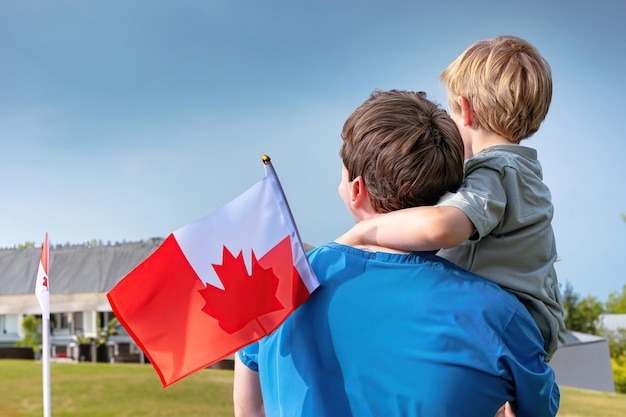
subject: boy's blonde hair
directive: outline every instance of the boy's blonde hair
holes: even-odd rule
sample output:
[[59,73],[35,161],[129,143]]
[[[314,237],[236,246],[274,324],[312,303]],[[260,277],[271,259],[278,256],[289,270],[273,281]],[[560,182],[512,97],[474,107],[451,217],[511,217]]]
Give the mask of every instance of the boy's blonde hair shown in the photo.
[[471,45],[445,69],[440,78],[447,88],[450,110],[455,113],[461,112],[458,99],[461,95],[469,101],[475,126],[497,133],[514,143],[518,143],[534,134],[547,115],[552,96],[552,78],[549,64],[532,45],[520,38],[512,36],[500,36],[495,38],[479,41]]

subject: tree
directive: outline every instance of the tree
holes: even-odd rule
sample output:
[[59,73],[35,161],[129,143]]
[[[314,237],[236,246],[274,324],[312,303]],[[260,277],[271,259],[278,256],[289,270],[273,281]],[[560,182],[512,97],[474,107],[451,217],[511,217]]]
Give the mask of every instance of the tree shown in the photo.
[[[617,363],[623,367],[623,372],[624,382],[626,382],[626,329],[619,329],[612,331],[604,328],[603,334],[608,340],[611,357],[617,360]],[[605,305],[607,313],[618,314],[626,314],[626,285],[624,285],[621,292],[614,292],[608,295],[608,299]]]
[[624,285],[622,289],[621,293],[616,291],[609,294],[608,299],[606,303],[606,309],[607,313],[620,314],[626,314],[626,285]]
[[563,294],[563,298],[565,313],[565,324],[567,329],[596,335],[600,332],[599,317],[604,311],[604,307],[602,302],[594,296],[588,296],[581,300],[579,294],[575,293],[571,284],[567,283]]
[[588,296],[581,300],[577,307],[576,312],[575,321],[577,326],[581,332],[593,334],[597,335],[600,328],[599,317],[604,311],[603,303],[597,298],[593,296]]
[[18,250],[24,250],[26,249],[35,247],[35,242],[31,241],[27,241],[23,244],[18,244],[17,247]]
[[573,287],[571,283],[567,282],[564,290],[562,294],[562,298],[565,312],[565,324],[568,329],[573,330],[571,321],[572,315],[575,315],[575,310],[580,298],[578,294],[574,292]]
[[620,329],[622,328],[613,331],[604,329],[602,331],[602,335],[607,338],[609,346],[611,357],[617,359],[621,358],[626,366],[626,329]]

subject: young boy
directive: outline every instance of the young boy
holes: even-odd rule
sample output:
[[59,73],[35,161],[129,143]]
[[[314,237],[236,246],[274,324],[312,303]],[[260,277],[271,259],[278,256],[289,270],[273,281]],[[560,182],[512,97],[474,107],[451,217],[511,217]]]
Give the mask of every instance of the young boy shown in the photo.
[[563,317],[564,313],[556,275],[553,265],[557,258],[555,240],[551,224],[553,209],[549,188],[542,182],[542,172],[535,150],[519,145],[520,141],[534,134],[547,114],[552,97],[552,79],[549,65],[532,45],[516,36],[502,36],[474,43],[449,65],[440,77],[446,85],[451,115],[460,130],[465,146],[465,179],[463,185],[453,196],[446,198],[435,207],[418,207],[392,213],[359,223],[337,241],[347,244],[377,244],[405,250],[440,250],[439,255],[477,274],[495,282],[512,292],[526,305],[542,332],[549,361],[565,331]]
[[[234,391],[235,416],[388,417],[447,416],[510,416],[512,409],[500,407],[508,401],[517,401],[517,417],[555,416],[558,408],[559,394],[552,369],[543,361],[544,350],[541,336],[526,308],[512,295],[494,283],[477,276],[429,252],[408,253],[374,245],[353,247],[332,242],[310,251],[309,260],[320,282],[320,288],[272,334],[245,348],[236,357]],[[455,124],[445,112],[425,98],[425,93],[394,91],[376,92],[347,119],[342,132],[343,144],[340,153],[344,166],[338,192],[355,221],[363,221],[379,214],[421,205],[433,205],[446,192],[456,190],[463,180],[463,143]]]

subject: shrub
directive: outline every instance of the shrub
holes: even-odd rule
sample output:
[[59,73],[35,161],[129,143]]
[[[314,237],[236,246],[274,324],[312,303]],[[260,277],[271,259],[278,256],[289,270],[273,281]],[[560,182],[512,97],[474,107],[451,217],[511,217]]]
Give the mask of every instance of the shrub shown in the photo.
[[619,358],[612,358],[611,361],[613,371],[615,387],[616,392],[622,393],[626,393],[626,357],[621,357]]

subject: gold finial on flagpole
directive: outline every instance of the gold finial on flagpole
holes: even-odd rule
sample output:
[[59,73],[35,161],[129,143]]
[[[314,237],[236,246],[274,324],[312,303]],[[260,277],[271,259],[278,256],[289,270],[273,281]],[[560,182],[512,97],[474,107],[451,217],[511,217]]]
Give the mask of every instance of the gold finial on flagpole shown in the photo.
[[265,165],[268,165],[269,164],[271,160],[269,156],[265,154],[263,155],[262,156],[262,160]]

